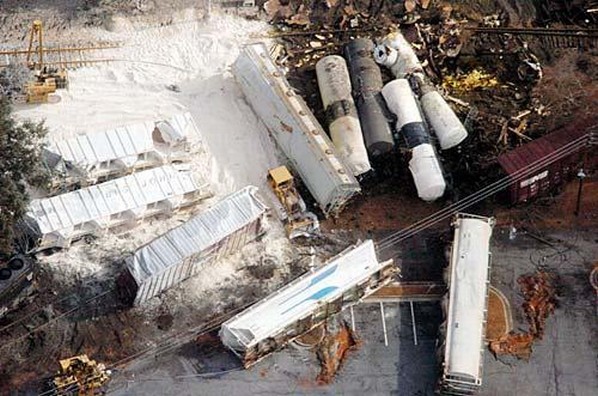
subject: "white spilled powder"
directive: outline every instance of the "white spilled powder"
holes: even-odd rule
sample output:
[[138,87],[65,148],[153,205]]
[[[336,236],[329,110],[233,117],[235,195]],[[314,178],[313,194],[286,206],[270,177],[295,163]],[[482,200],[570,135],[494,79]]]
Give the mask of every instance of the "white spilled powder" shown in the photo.
[[[42,264],[52,271],[60,282],[71,283],[91,278],[114,277],[118,270],[116,260],[179,224],[229,193],[251,184],[257,186],[267,205],[276,206],[276,199],[266,184],[267,170],[281,164],[277,157],[278,153],[266,131],[246,102],[230,71],[230,66],[238,55],[243,44],[265,34],[269,25],[232,16],[214,15],[207,21],[182,22],[165,27],[144,28],[131,26],[126,20],[117,20],[115,32],[94,32],[99,39],[124,42],[124,47],[104,52],[103,56],[119,61],[69,71],[69,89],[58,93],[62,99],[57,103],[17,107],[16,117],[46,121],[52,140],[65,139],[79,134],[108,129],[141,121],[158,120],[187,111],[191,112],[205,142],[205,150],[191,159],[191,167],[208,178],[216,197],[197,205],[193,210],[150,221],[125,234],[107,234],[88,244],[81,241],[62,251],[41,258]],[[180,288],[191,300],[207,289],[240,275],[235,273],[251,259],[249,252],[254,251],[257,261],[265,253],[275,256],[280,263],[287,261],[292,252],[279,221],[273,218],[268,235],[263,241],[254,243],[230,260],[224,260],[202,274],[186,282],[190,287]],[[179,86],[181,92],[174,92],[166,87],[172,84]],[[186,19],[192,19],[193,15],[186,15]]]
[[[281,227],[279,222],[270,222],[268,232],[261,241],[248,244],[238,252],[203,269],[200,274],[181,283],[163,295],[160,299],[170,302],[185,301],[197,307],[209,306],[213,313],[220,313],[231,302],[240,307],[251,303],[256,298],[251,294],[251,289],[259,289],[262,293],[271,291],[272,287],[279,287],[281,277],[288,275],[288,264],[296,258],[296,253],[280,229],[271,229]],[[275,268],[271,279],[257,279],[250,276],[246,270],[248,266],[270,265],[274,264]]]

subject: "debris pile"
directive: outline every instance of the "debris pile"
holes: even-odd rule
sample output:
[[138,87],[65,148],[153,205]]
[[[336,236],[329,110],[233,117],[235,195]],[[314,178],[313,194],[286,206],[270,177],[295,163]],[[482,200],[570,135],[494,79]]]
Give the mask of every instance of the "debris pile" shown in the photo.
[[499,84],[498,80],[492,75],[477,67],[468,73],[453,75],[449,75],[445,76],[442,83],[442,87],[455,93],[461,94],[480,88],[492,88]]
[[318,359],[321,365],[321,370],[316,379],[318,384],[323,385],[331,383],[335,375],[346,358],[349,351],[358,347],[360,342],[348,324],[344,321],[339,322],[329,321],[326,325],[325,330],[325,334],[316,351]]
[[[497,9],[474,5],[437,3],[422,1],[377,4],[358,1],[296,2],[285,0],[272,0],[266,4],[270,22],[277,30],[272,35],[279,45],[275,55],[278,64],[286,70],[289,82],[305,100],[320,122],[326,125],[327,117],[319,97],[315,74],[315,64],[324,57],[331,55],[342,55],[344,47],[354,39],[369,39],[381,45],[386,35],[398,28],[419,59],[423,80],[429,83],[425,88],[415,89],[416,96],[424,96],[430,89],[437,92],[428,96],[441,98],[450,102],[446,107],[456,114],[470,136],[456,149],[445,155],[441,163],[453,180],[460,180],[459,184],[453,186],[452,192],[457,196],[468,194],[502,176],[495,160],[498,155],[547,132],[542,125],[550,113],[544,103],[546,96],[534,94],[534,90],[543,73],[539,58],[533,53],[540,47],[529,44],[516,34],[492,34],[478,29],[477,25],[489,27],[506,26]],[[379,164],[372,164],[376,171],[399,177],[401,167],[389,166],[388,171]],[[383,85],[392,79],[391,72],[382,68]]]
[[538,339],[543,339],[545,322],[549,315],[553,313],[556,305],[556,289],[554,283],[554,277],[548,273],[541,271],[534,275],[528,275],[520,277],[518,281],[525,299],[525,301],[522,305],[530,326],[529,332]]
[[519,359],[528,360],[531,355],[534,338],[530,333],[512,333],[502,337],[495,341],[493,341],[489,344],[491,352],[495,355],[512,355]]
[[520,286],[525,300],[522,306],[529,325],[528,331],[524,333],[510,333],[489,344],[490,350],[496,355],[501,355],[510,354],[518,358],[529,359],[532,349],[532,345],[535,340],[541,340],[544,334],[545,322],[549,315],[554,312],[556,304],[556,289],[554,276],[544,271],[540,271],[535,274],[525,275],[521,276],[518,280]]

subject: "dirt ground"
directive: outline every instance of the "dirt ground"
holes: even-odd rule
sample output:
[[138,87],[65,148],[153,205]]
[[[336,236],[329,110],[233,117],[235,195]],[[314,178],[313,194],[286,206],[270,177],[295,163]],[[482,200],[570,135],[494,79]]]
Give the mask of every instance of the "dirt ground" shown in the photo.
[[506,300],[504,297],[499,295],[497,289],[491,288],[489,293],[487,313],[486,336],[486,340],[490,341],[495,340],[508,333],[512,327],[511,306],[505,304]]

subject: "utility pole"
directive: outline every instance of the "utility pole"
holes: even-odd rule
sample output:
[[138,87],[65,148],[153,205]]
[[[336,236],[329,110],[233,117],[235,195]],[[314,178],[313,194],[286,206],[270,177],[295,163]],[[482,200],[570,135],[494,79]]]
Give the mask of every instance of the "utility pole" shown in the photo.
[[579,181],[576,206],[575,212],[575,216],[579,216],[581,201],[582,190],[583,186],[583,182],[586,176],[586,175],[583,170],[583,168],[580,168],[580,169],[576,175]]

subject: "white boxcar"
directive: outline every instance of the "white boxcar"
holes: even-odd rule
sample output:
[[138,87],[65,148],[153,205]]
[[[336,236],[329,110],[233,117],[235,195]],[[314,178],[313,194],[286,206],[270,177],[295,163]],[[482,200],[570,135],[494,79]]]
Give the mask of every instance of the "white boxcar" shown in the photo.
[[186,160],[192,147],[201,144],[200,134],[190,112],[176,115],[161,121],[150,121],[127,125],[109,130],[79,135],[66,140],[50,141],[45,151],[46,164],[61,175],[55,182],[61,186],[79,183],[84,185],[93,184],[102,179],[112,176],[123,175],[131,171],[158,166],[177,161]]
[[322,211],[326,216],[338,214],[349,200],[361,190],[349,167],[339,159],[332,144],[321,126],[300,96],[296,94],[280,70],[273,62],[264,43],[249,44],[244,48],[233,66],[233,72],[249,103],[268,129],[278,145],[290,161],[292,168],[296,170]]
[[221,328],[220,335],[223,344],[244,360],[245,368],[250,366],[270,353],[281,348],[287,343],[325,321],[329,317],[358,302],[392,280],[395,270],[392,260],[381,263],[377,259],[373,241],[368,240],[343,252],[330,260],[323,266],[314,272],[307,273],[224,323]]
[[491,263],[490,240],[495,219],[465,214],[457,214],[454,221],[454,236],[449,269],[449,280],[448,305],[446,315],[446,334],[444,338],[442,376],[440,384],[441,393],[449,395],[468,395],[478,391],[482,383],[482,371],[485,343],[485,331],[490,267]]
[[189,171],[179,171],[171,166],[164,166],[140,172],[93,186],[48,198],[32,200],[25,218],[26,232],[34,238],[37,250],[54,247],[67,247],[73,240],[120,226],[133,227],[141,219],[170,212],[192,204],[210,195],[208,185],[200,181]]
[[138,305],[180,282],[194,275],[208,264],[234,252],[264,233],[263,220],[268,208],[256,197],[257,187],[249,186],[226,197],[207,210],[195,216],[183,224],[171,230],[136,250],[134,254],[126,260],[126,266],[131,278],[122,286],[132,288],[131,292],[134,296],[134,304]]

